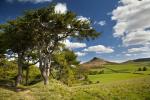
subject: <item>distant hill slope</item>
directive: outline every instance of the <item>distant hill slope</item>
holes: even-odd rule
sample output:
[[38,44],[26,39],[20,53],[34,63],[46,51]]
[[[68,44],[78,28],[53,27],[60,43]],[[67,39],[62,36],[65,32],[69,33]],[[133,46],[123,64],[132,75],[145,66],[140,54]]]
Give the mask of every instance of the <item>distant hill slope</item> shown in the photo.
[[100,58],[95,57],[89,61],[80,65],[83,67],[92,68],[99,68],[104,66],[102,65],[109,64],[113,64],[113,62],[110,62]]
[[125,62],[125,63],[136,62],[150,62],[150,58],[140,58],[138,59],[130,60]]

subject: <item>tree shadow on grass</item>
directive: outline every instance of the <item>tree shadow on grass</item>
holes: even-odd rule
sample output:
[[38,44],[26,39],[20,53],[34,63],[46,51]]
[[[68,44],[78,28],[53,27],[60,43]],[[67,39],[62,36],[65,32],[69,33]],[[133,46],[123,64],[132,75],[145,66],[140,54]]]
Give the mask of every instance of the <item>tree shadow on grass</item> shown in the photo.
[[13,80],[8,80],[0,79],[0,88],[6,89],[14,92],[19,92],[29,90],[28,88],[22,87],[15,87],[14,82]]

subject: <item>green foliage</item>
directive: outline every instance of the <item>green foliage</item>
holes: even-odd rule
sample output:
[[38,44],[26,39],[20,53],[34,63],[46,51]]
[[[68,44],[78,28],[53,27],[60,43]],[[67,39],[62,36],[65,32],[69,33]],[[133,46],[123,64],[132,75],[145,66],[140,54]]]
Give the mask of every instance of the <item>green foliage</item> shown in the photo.
[[[51,61],[52,54],[57,50],[60,45],[60,42],[64,40],[69,37],[71,37],[75,38],[79,40],[88,39],[86,40],[93,39],[99,36],[99,32],[98,32],[93,28],[91,28],[91,21],[84,21],[78,20],[77,15],[70,11],[67,11],[66,14],[61,14],[55,13],[54,9],[54,5],[50,5],[50,6],[30,11],[28,11],[21,16],[13,20],[11,20],[4,24],[0,25],[0,47],[4,49],[0,49],[0,54],[4,54],[4,52],[10,55],[17,55],[18,73],[16,83],[17,86],[22,80],[22,73],[23,69],[27,71],[28,74],[28,72],[30,64],[31,61],[34,62],[39,60],[40,67],[39,67],[43,78],[46,85],[48,82],[48,74],[44,75],[44,73],[49,72],[46,70],[49,70]],[[71,77],[68,79],[72,79],[74,75],[74,73],[71,67],[73,65],[77,65],[79,62],[76,61],[76,57],[73,53],[66,50],[65,54],[60,56],[64,59],[60,59],[60,61],[55,61],[61,66],[63,73],[62,71],[61,76],[68,74],[65,78],[66,80],[66,77]],[[68,80],[67,83],[72,83],[72,81]],[[70,28],[67,27],[69,26]]]
[[77,71],[79,64],[78,60],[77,62],[77,57],[74,53],[74,52],[67,49],[62,50],[64,51],[59,52],[59,51],[55,53],[53,58],[54,62],[54,63],[53,65],[56,70],[57,70],[56,74],[56,78],[66,84],[69,85],[73,84],[77,78],[78,71]]
[[90,71],[88,72],[90,76],[91,75],[102,74],[104,74],[104,70],[101,70],[97,71]]
[[138,68],[138,71],[142,71],[142,68]]
[[1,63],[0,68],[0,79],[3,80],[14,80],[14,79],[16,75],[17,67],[16,62],[4,60],[0,62]]
[[147,71],[147,67],[143,67],[143,71]]
[[[0,65],[0,80],[1,80],[0,84],[4,82],[6,84],[7,83],[13,85],[14,85],[15,80],[17,75],[17,73],[16,73],[18,68],[17,65],[16,61],[9,61],[5,59],[5,60],[2,61]],[[30,81],[29,79],[29,84],[32,83],[36,83],[42,80],[41,79],[41,78],[37,76],[41,76],[40,75],[39,69],[35,66],[30,66],[30,70],[31,74],[30,72],[29,77]],[[23,70],[23,78],[24,78],[26,74],[25,74]],[[22,83],[25,84],[25,80],[23,80]]]

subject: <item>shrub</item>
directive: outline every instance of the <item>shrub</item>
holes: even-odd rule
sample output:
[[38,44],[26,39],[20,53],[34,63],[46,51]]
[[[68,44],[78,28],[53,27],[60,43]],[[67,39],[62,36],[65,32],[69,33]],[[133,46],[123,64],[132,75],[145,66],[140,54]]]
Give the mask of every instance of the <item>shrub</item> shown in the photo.
[[101,83],[98,81],[96,81],[96,83]]
[[92,84],[92,81],[88,81],[89,84]]
[[143,71],[146,71],[148,69],[145,67],[143,67]]
[[101,72],[100,70],[98,74],[104,74],[104,70],[101,70]]
[[138,71],[142,71],[142,69],[140,68],[138,68]]
[[89,71],[89,75],[95,75],[99,73],[96,71]]

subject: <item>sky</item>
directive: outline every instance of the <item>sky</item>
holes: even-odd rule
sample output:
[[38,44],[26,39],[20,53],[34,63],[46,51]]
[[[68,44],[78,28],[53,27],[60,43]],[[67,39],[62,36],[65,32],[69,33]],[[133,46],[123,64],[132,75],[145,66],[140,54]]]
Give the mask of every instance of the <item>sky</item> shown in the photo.
[[105,59],[110,61],[121,62],[133,59],[150,57],[150,0],[0,0],[0,23],[4,23],[8,20],[14,19],[18,16],[22,15],[24,11],[32,9],[35,9],[47,6],[52,2],[56,3],[55,10],[59,13],[64,13],[69,10],[74,11],[77,15],[79,20],[91,20],[92,22],[92,27],[96,29],[96,31],[101,32],[101,35],[94,40],[87,41],[85,40],[80,42],[76,40],[72,39],[68,39],[65,41],[66,47],[74,51],[78,56],[78,60],[82,61],[80,62],[85,62],[93,58],[93,57],[97,57]]

